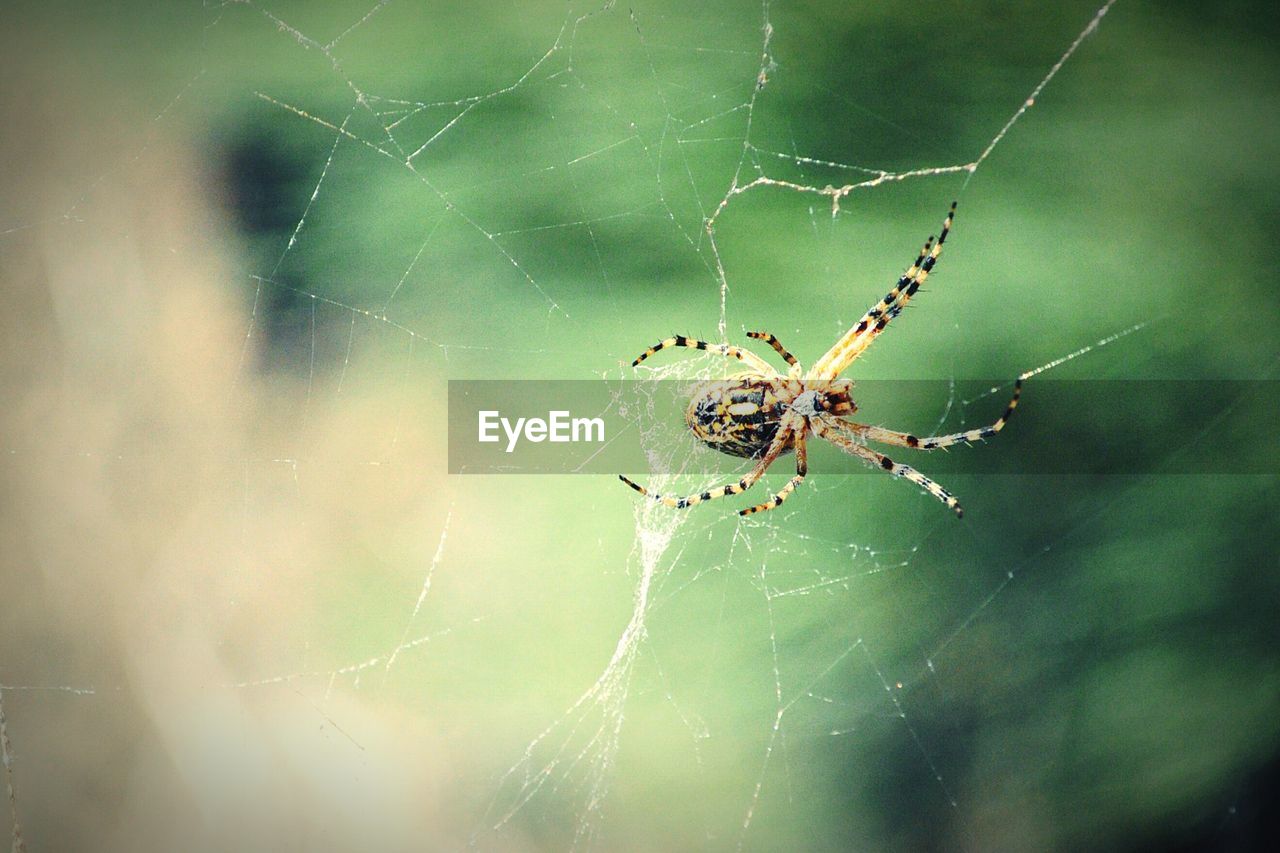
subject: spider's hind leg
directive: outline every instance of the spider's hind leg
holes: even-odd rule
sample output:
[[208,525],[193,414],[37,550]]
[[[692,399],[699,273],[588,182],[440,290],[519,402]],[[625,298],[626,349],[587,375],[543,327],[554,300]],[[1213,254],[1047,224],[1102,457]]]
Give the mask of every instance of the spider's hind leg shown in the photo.
[[781,505],[804,479],[807,473],[807,455],[804,429],[796,431],[794,444],[796,456],[796,468],[797,472],[779,492],[763,503],[747,509],[740,510],[739,515],[744,516],[776,508]]
[[729,484],[694,495],[679,497],[674,497],[651,492],[643,486],[620,474],[619,479],[637,492],[669,507],[676,509],[683,509],[707,501],[742,492],[754,484],[745,477],[736,483]]
[[763,331],[748,331],[746,334],[751,338],[766,341],[783,359],[791,368],[798,368],[798,362],[794,355],[784,348],[778,339],[771,333]]
[[633,360],[632,367],[638,365],[652,355],[666,348],[681,347],[706,351],[737,359],[748,365],[761,374],[766,376],[775,372],[761,357],[752,352],[727,344],[715,344],[681,335],[677,335],[663,340],[652,346]]
[[[731,483],[694,495],[679,497],[654,493],[623,475],[619,474],[619,479],[637,492],[671,508],[681,509],[729,495],[738,494],[752,487],[762,476],[767,469],[789,446],[794,434],[797,438],[797,453],[803,454],[802,439],[799,435],[804,426],[797,430],[795,421],[784,418],[773,440],[754,468],[735,483]],[[793,484],[786,490],[788,494],[795,488]]]

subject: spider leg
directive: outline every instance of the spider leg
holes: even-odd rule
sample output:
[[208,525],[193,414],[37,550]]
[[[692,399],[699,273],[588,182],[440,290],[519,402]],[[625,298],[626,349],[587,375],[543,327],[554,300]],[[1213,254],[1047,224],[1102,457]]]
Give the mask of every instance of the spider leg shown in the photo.
[[770,365],[754,353],[728,344],[714,344],[680,335],[676,335],[661,341],[650,347],[632,362],[633,367],[638,365],[652,355],[661,350],[672,347],[683,347],[707,351],[738,359],[766,376],[776,373]]
[[797,360],[790,352],[785,349],[775,336],[771,333],[763,331],[748,331],[747,334],[750,338],[766,341],[783,359],[787,364],[794,367],[798,364]]
[[744,516],[776,508],[781,505],[804,479],[807,473],[807,453],[805,441],[806,428],[796,429],[794,442],[796,457],[796,473],[780,491],[771,497],[768,501],[747,509],[740,510],[739,515]]
[[1019,403],[1024,377],[1020,377],[1015,381],[1013,394],[1003,414],[992,424],[982,427],[945,435],[924,437],[843,420],[832,420],[827,423],[855,433],[867,439],[886,444],[924,450],[931,450],[943,448],[962,443],[970,443],[996,435],[1006,424]]
[[963,517],[963,511],[957,498],[940,485],[909,466],[895,462],[887,456],[858,443],[850,436],[830,426],[831,422],[824,419],[818,419],[813,422],[815,434],[829,441],[848,453],[859,457],[894,476],[903,478],[915,484],[942,502],[956,513],[957,517]]
[[754,468],[738,481],[697,494],[683,497],[674,497],[651,492],[623,475],[619,475],[620,480],[641,494],[672,508],[683,509],[703,502],[741,493],[750,488],[759,480],[766,470],[782,453],[787,447],[793,432],[798,433],[794,419],[799,416],[790,416],[783,419],[773,440]]
[[956,205],[953,201],[936,242],[931,237],[915,261],[898,280],[897,284],[874,306],[825,354],[816,362],[810,375],[814,378],[834,378],[852,363],[878,336],[892,319],[898,315],[927,278],[937,261],[954,220]]

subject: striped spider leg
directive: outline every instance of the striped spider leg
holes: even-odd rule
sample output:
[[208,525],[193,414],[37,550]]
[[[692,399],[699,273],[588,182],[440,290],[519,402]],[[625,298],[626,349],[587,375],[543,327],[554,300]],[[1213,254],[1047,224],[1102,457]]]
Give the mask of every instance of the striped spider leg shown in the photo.
[[918,471],[904,464],[896,463],[883,453],[873,450],[858,442],[853,436],[836,426],[840,422],[834,419],[823,419],[814,424],[815,434],[839,447],[850,454],[860,457],[894,476],[901,477],[914,483],[955,511],[958,517],[963,517],[963,510],[954,496],[944,488]]
[[663,340],[652,346],[633,360],[632,367],[637,366],[651,356],[664,349],[674,347],[688,348],[706,351],[734,358],[764,375],[776,374],[771,366],[755,353],[727,344],[715,344],[681,335],[677,335]]
[[971,443],[991,437],[1000,432],[1007,423],[1019,402],[1025,376],[1019,376],[1015,382],[1012,396],[1003,413],[995,422],[990,425],[945,435],[925,437],[921,438],[914,435],[849,421],[834,420],[839,426],[847,428],[865,438],[879,443],[924,450],[940,449],[963,443]]
[[1020,376],[1015,382],[1013,394],[1002,415],[990,425],[945,435],[923,437],[831,417],[821,418],[821,425],[814,424],[815,434],[858,456],[888,472],[917,484],[956,512],[957,516],[963,516],[963,511],[956,498],[944,488],[909,466],[897,463],[885,455],[866,447],[862,442],[868,439],[879,443],[915,449],[928,450],[943,449],[957,444],[974,442],[996,435],[1007,423],[1019,403],[1024,377]]
[[747,336],[751,338],[765,341],[778,353],[789,366],[789,375],[797,377],[802,374],[803,369],[796,358],[787,350],[773,334],[765,331],[748,331]]
[[898,315],[927,278],[937,261],[954,221],[956,205],[953,201],[936,242],[930,237],[916,260],[899,279],[895,286],[874,306],[825,354],[813,366],[807,378],[834,378],[850,365],[879,335],[891,320]]
[[797,473],[778,493],[762,504],[740,511],[741,516],[774,508],[782,504],[807,475],[807,455],[805,445],[805,435],[808,425],[802,416],[790,411],[783,417],[776,434],[753,469],[738,481],[693,495],[678,497],[654,493],[623,475],[619,475],[620,479],[637,492],[671,508],[682,509],[707,501],[742,493],[757,483],[770,465],[787,450],[795,449],[797,458]]

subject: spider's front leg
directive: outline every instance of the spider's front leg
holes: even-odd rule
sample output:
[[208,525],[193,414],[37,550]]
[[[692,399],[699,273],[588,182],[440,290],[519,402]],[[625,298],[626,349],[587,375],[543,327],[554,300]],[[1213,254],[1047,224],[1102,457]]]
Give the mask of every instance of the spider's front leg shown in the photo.
[[899,279],[895,286],[874,306],[825,354],[814,364],[811,374],[813,378],[835,378],[866,350],[892,319],[898,315],[926,280],[938,260],[954,220],[956,205],[953,201],[936,242],[930,237],[915,261]]
[[1006,425],[1018,405],[1025,376],[1021,376],[1015,381],[1013,394],[1000,418],[990,425],[951,434],[936,436],[918,437],[914,435],[848,421],[831,421],[839,427],[851,431],[867,439],[886,444],[924,450],[939,449],[962,443],[970,443],[994,436]]
[[[762,476],[767,469],[788,447],[794,432],[802,432],[804,428],[803,419],[789,413],[781,422],[777,433],[766,451],[754,468],[738,481],[694,495],[678,497],[654,493],[622,474],[618,478],[637,492],[671,508],[682,509],[707,501],[741,493],[752,487]],[[789,484],[789,488],[784,489],[789,495],[796,485]],[[802,444],[796,448],[803,458]],[[797,419],[800,423],[797,431]]]
[[858,443],[853,437],[832,425],[838,421],[821,419],[813,420],[813,427],[816,435],[829,441],[848,453],[859,457],[893,476],[900,477],[914,483],[953,510],[958,517],[963,517],[963,511],[957,498],[939,484],[909,466],[895,462],[887,456]]

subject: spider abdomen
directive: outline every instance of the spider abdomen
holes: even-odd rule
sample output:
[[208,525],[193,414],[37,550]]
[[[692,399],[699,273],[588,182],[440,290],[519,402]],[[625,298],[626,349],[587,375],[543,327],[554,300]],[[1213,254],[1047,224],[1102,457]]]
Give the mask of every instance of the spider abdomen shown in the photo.
[[686,423],[697,439],[708,446],[729,455],[750,458],[762,455],[776,437],[780,422],[793,396],[784,379],[750,375],[743,375],[727,379],[711,381],[700,385],[693,392],[686,414]]

